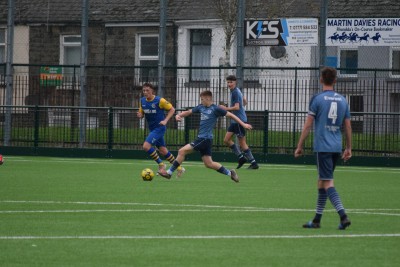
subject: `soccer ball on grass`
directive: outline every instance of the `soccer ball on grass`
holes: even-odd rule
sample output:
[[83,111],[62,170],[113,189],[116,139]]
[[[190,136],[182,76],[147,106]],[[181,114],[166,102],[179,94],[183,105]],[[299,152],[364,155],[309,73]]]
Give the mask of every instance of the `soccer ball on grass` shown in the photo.
[[150,168],[146,168],[142,170],[141,175],[142,179],[145,181],[151,181],[154,177],[154,173]]

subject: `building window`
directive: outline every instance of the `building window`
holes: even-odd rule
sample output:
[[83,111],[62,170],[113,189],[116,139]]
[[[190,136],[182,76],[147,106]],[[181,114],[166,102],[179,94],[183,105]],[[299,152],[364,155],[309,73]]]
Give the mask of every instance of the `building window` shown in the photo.
[[[347,97],[351,114],[352,118],[352,126],[353,132],[363,132],[363,128],[364,124],[363,120],[364,104],[364,96],[362,95],[347,95]],[[361,113],[359,114],[354,114],[356,113]]]
[[350,95],[349,98],[349,104],[350,112],[364,112],[364,105],[363,101],[364,99],[363,95]]
[[141,68],[140,71],[140,82],[147,82],[156,83],[158,79],[158,58],[159,60],[158,51],[158,35],[139,35],[138,39],[139,41],[138,47],[139,47],[138,59],[138,63]]
[[[5,43],[6,37],[6,33],[4,28],[0,28],[0,64],[2,64],[6,62],[6,53],[5,49],[6,45]],[[4,70],[5,72],[5,67],[4,65],[0,65],[0,75],[5,75]]]
[[[211,29],[195,29],[191,30],[190,41],[190,67],[210,67],[211,55],[211,39],[212,35],[211,33]],[[190,73],[190,77],[191,81],[210,81],[210,69],[191,69]]]
[[393,69],[392,74],[394,76],[400,76],[400,47],[393,47],[391,50],[390,59],[391,57],[390,61],[391,69]]
[[351,49],[348,48],[344,49],[339,49],[339,59],[340,63],[339,67],[341,68],[340,73],[341,76],[355,76],[357,75],[358,61],[358,50],[356,49]]
[[80,70],[79,66],[80,64],[81,42],[81,35],[70,35],[68,36],[61,36],[60,57],[60,65],[77,65],[77,67],[63,67],[63,71],[64,81],[73,83],[80,74]]

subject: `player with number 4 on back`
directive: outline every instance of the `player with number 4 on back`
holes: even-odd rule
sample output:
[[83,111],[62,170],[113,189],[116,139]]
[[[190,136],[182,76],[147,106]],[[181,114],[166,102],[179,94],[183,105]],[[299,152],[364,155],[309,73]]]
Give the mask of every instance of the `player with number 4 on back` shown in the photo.
[[346,161],[350,159],[352,155],[351,146],[351,139],[352,131],[351,127],[349,107],[345,98],[341,95],[335,92],[333,87],[336,82],[337,74],[336,69],[329,67],[324,67],[321,72],[320,81],[323,86],[323,92],[316,95],[310,101],[308,114],[294,155],[296,157],[303,155],[303,147],[305,140],[310,132],[315,120],[313,148],[316,156],[318,175],[318,195],[316,207],[316,213],[314,219],[303,225],[304,228],[320,228],[320,224],[323,212],[328,198],[340,216],[340,221],[338,229],[343,230],[350,226],[351,223],[347,216],[340,197],[334,186],[333,177],[334,170],[342,150],[342,138],[341,127],[344,127],[346,147],[341,157]]

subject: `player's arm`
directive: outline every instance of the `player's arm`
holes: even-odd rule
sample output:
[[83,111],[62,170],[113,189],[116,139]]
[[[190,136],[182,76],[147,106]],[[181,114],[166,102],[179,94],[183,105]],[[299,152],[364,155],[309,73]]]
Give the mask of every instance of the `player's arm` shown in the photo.
[[346,118],[344,121],[344,130],[345,134],[346,146],[345,150],[343,153],[342,158],[345,161],[349,160],[352,156],[352,130],[351,123],[350,119]]
[[304,143],[310,132],[311,131],[314,120],[314,117],[310,115],[308,115],[304,124],[302,132],[298,142],[297,147],[294,153],[294,156],[297,157],[301,156],[303,153],[303,147]]
[[243,97],[243,106],[246,106],[248,102],[246,97],[244,95]]
[[220,105],[219,107],[227,111],[231,111],[240,110],[240,105],[238,102],[236,103],[232,106],[231,107],[227,107],[223,105]]
[[240,124],[240,125],[246,129],[250,130],[252,129],[252,125],[251,125],[247,123],[245,123],[238,118],[237,116],[232,113],[228,111],[225,116],[230,118],[234,120]]
[[191,115],[192,113],[192,109],[188,109],[190,110],[186,110],[176,115],[175,118],[178,121],[182,121],[183,118]]
[[141,103],[139,103],[139,109],[137,113],[137,117],[139,118],[143,118],[144,117],[144,113],[142,107],[141,108]]
[[175,108],[173,107],[171,103],[169,103],[166,99],[162,98],[161,98],[159,106],[161,109],[168,110],[168,112],[164,120],[163,120],[158,124],[162,125],[166,125],[171,117],[172,117],[175,112]]

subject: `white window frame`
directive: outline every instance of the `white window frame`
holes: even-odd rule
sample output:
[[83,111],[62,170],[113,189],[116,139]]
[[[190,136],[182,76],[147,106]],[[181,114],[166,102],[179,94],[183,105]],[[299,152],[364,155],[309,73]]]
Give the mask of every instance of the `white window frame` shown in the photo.
[[[211,60],[213,52],[212,50],[213,38],[213,29],[211,28],[191,28],[189,31],[189,60],[191,68],[193,65],[192,59],[193,53],[193,46],[197,46],[199,44],[195,44],[192,40],[192,35],[194,31],[210,31],[211,36],[210,37],[210,43],[209,47],[210,51],[210,56],[209,61],[211,65]],[[189,71],[189,77],[190,81],[195,82],[199,81],[204,82],[210,82],[212,78],[211,79],[212,76],[211,69],[207,70],[200,70],[198,71],[193,69]],[[193,79],[197,77],[195,76],[201,76],[201,78],[203,78],[202,76],[209,76],[204,79]]]
[[4,47],[4,53],[3,57],[4,55],[3,59],[4,57],[4,62],[0,62],[1,63],[5,63],[6,61],[6,43],[7,35],[6,37],[7,32],[5,28],[0,28],[0,31],[3,31],[4,29],[4,43],[0,43],[0,46],[3,47]]
[[[393,67],[393,52],[396,51],[400,51],[400,47],[390,47],[389,64],[390,69],[394,68]],[[399,78],[400,76],[400,74],[393,74],[392,70],[390,73],[390,77],[395,78]]]
[[[159,54],[157,51],[157,56],[142,56],[141,38],[146,37],[157,37],[159,43],[159,35],[154,33],[140,33],[136,35],[136,57],[135,64],[136,66],[140,66],[141,59],[142,60],[153,60],[158,62],[159,58]],[[138,84],[141,80],[141,70],[142,69],[138,68],[135,71],[135,79]],[[158,81],[158,78],[157,81],[152,82],[153,85],[157,85]]]
[[[65,42],[65,38],[73,37],[77,38],[81,38],[81,35],[60,35],[60,65],[63,65],[65,60],[64,55],[65,57],[65,47],[81,47],[81,41],[79,42]],[[63,82],[63,86],[61,87],[57,86],[57,88],[62,89],[66,89],[66,87],[72,87],[76,89],[74,90],[79,90],[79,82],[80,72],[79,70],[76,74],[75,84],[71,82]],[[62,72],[64,76],[64,67],[62,71]],[[73,87],[74,84],[75,86]]]
[[[341,51],[345,51],[343,50],[350,51],[357,51],[357,54],[359,51],[357,47],[339,47],[338,50],[338,55],[337,53],[338,61],[338,68],[342,67],[341,66],[341,59],[342,61],[341,55]],[[338,71],[338,76],[341,77],[356,77],[358,76],[357,72],[356,74],[344,74],[340,72],[342,71]],[[358,60],[357,65],[358,67],[358,64],[359,60]]]

